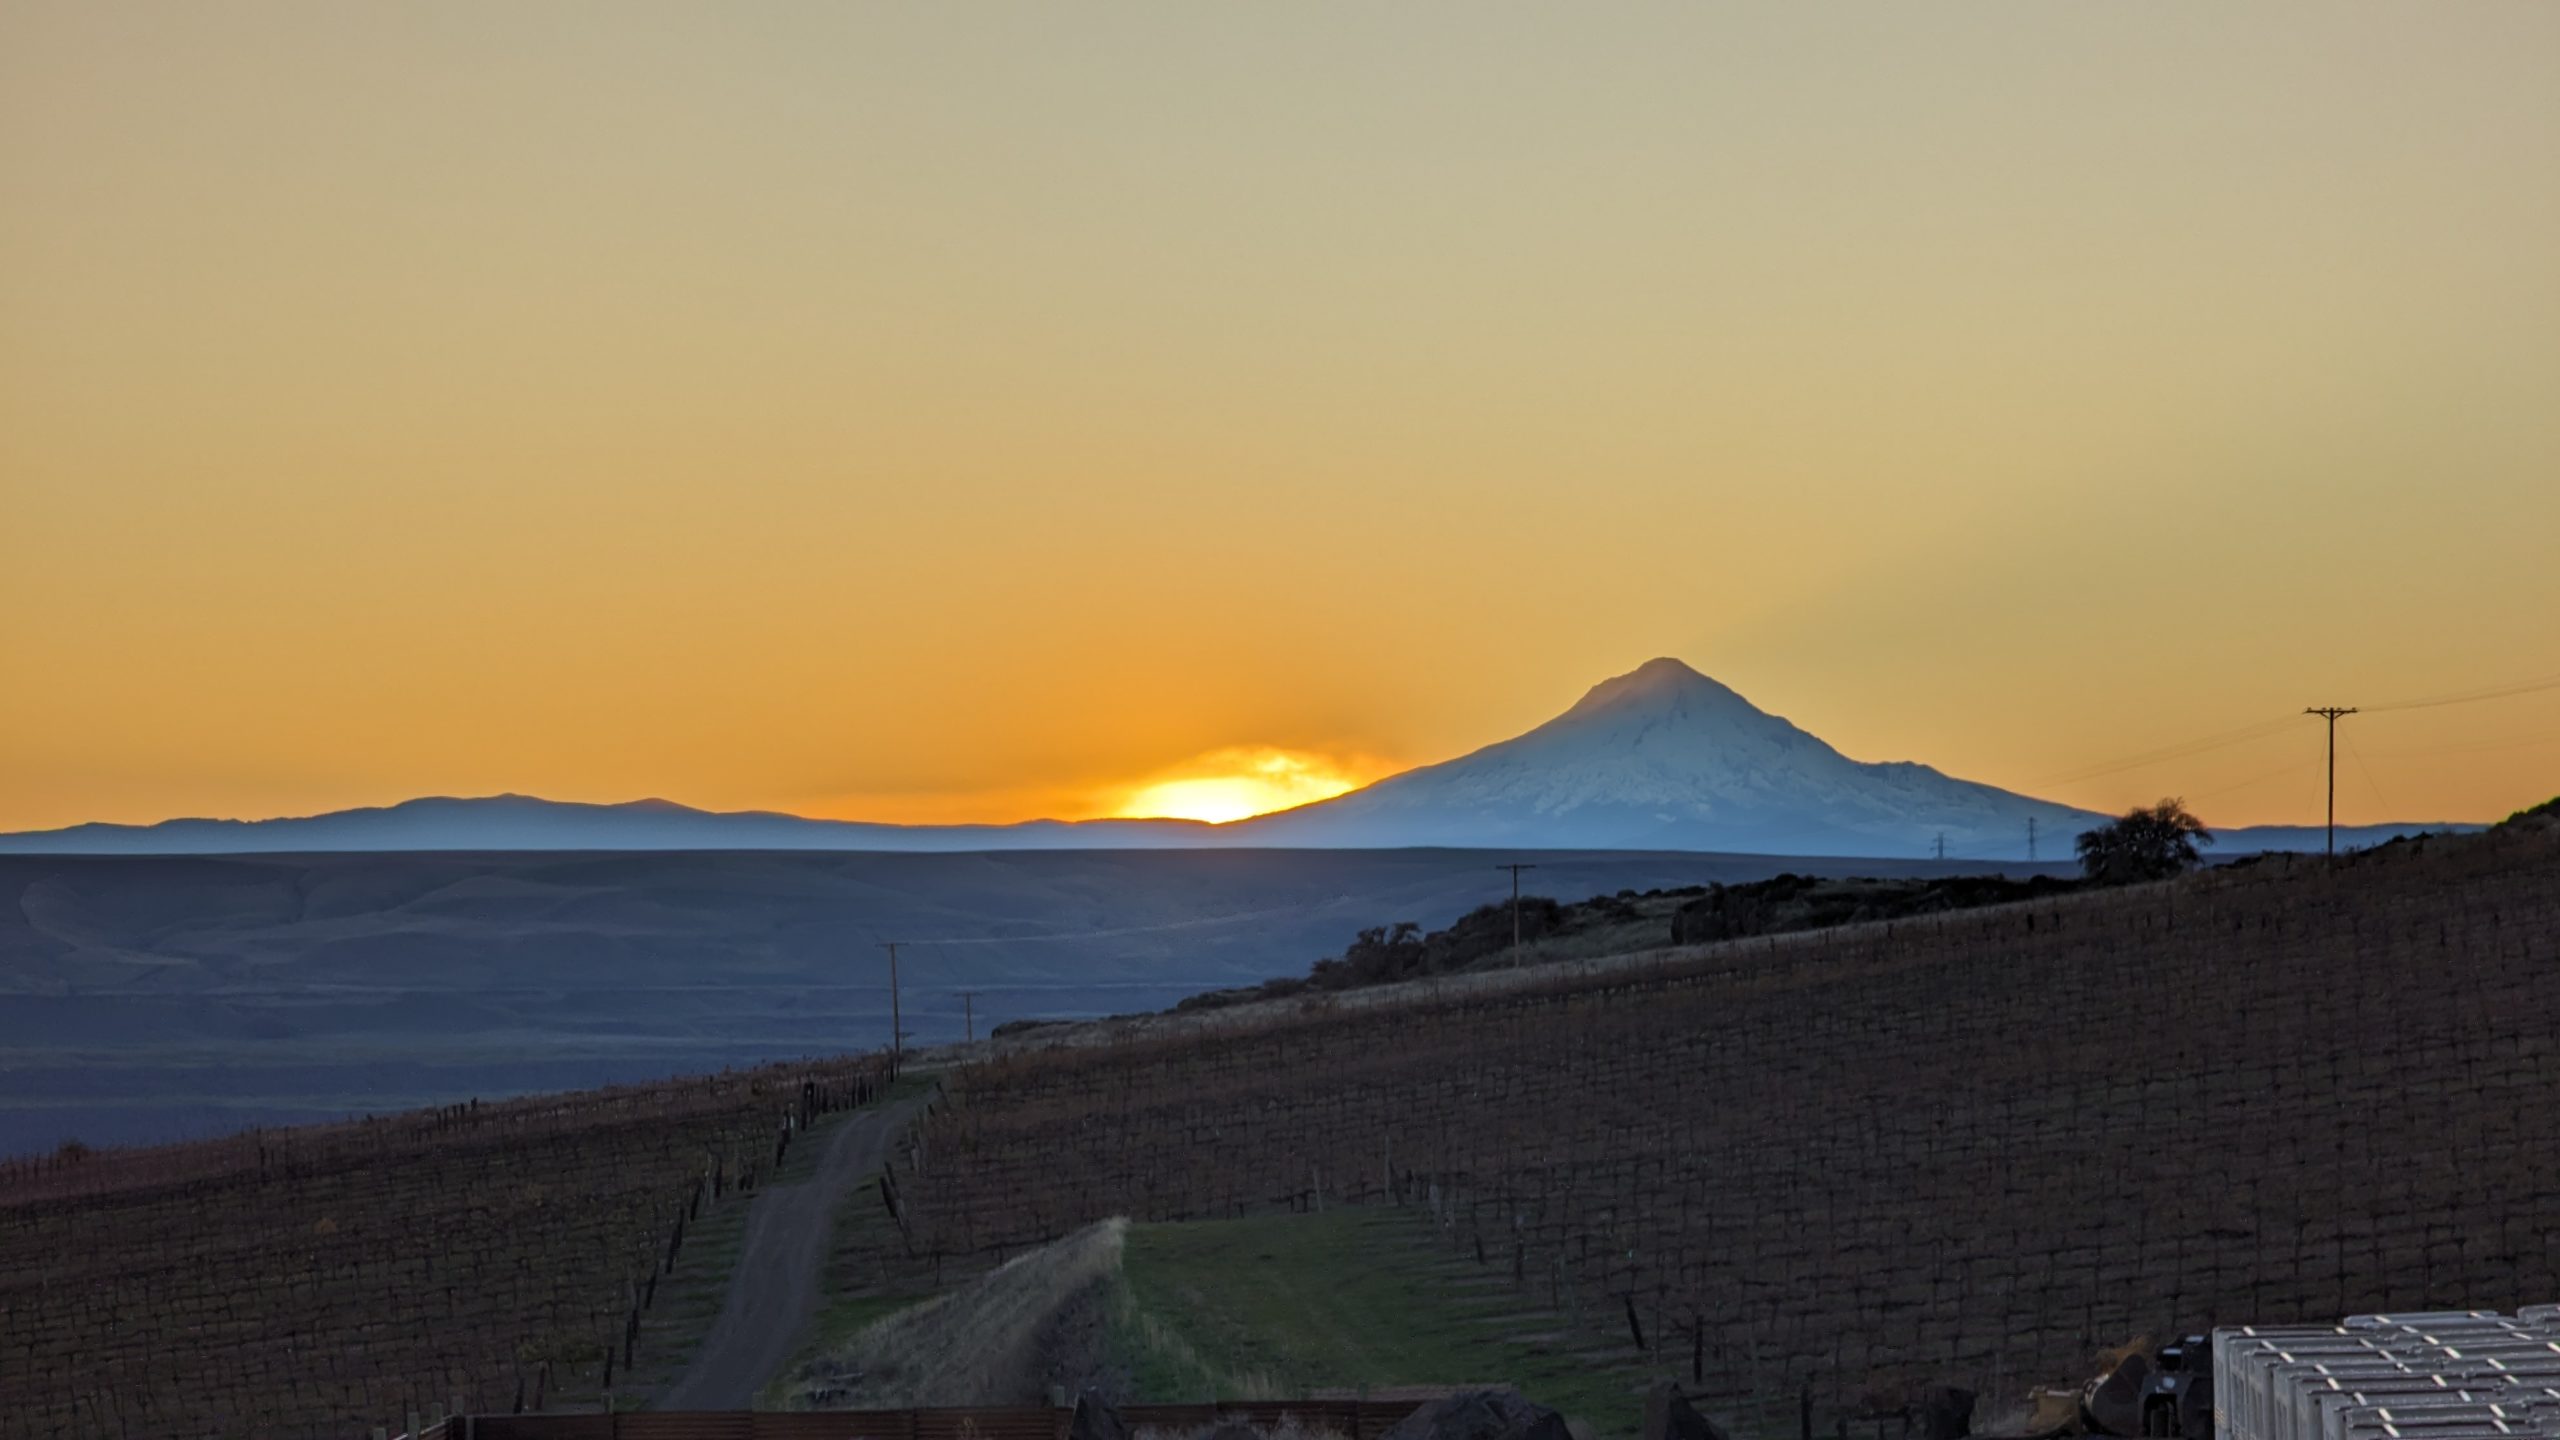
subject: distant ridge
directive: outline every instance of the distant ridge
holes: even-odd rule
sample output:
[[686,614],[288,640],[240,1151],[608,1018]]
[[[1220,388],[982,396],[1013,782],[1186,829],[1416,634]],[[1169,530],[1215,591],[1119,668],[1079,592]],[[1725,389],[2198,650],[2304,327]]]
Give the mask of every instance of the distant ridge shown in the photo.
[[[519,796],[421,798],[387,806],[270,820],[179,819],[146,826],[97,824],[0,836],[0,854],[132,854],[577,850],[809,850],[922,852],[1240,847],[1358,849],[1425,847],[1683,851],[1780,856],[1919,858],[1934,854],[1942,838],[1949,860],[2025,860],[2032,821],[2038,859],[2070,860],[2073,837],[2105,816],[1951,776],[1918,762],[1858,762],[1677,659],[1660,658],[1594,686],[1565,712],[1523,735],[1308,806],[1219,826],[1181,820],[1033,821],[1007,825],[915,826],[819,819],[768,811],[711,812],[656,798],[604,805]],[[2227,830],[2214,854],[2319,849],[2326,837],[2317,825]],[[2413,833],[2478,826],[2405,823],[2339,828],[2340,845],[2362,846]]]
[[87,824],[55,830],[0,835],[0,853],[329,853],[395,851],[636,850],[856,850],[937,851],[1168,846],[1208,827],[1186,820],[1033,821],[1001,826],[912,826],[812,818],[771,811],[714,812],[655,798],[610,804],[556,801],[511,793],[485,797],[424,797],[386,806],[263,820],[179,819],[148,825]]

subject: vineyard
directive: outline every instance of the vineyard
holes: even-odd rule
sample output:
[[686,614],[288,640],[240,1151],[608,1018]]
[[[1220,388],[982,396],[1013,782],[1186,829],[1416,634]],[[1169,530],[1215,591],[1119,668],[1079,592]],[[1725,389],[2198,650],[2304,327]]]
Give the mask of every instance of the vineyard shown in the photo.
[[877,1058],[851,1058],[558,1096],[459,1105],[346,1124],[264,1132],[192,1144],[0,1164],[0,1434],[34,1436],[355,1436],[449,1404],[490,1412],[602,1399],[632,1367],[646,1311],[682,1253],[687,1230],[754,1189],[790,1152],[790,1136],[824,1114],[874,1099],[887,1077]]
[[1636,963],[1382,1006],[1329,1006],[1110,1047],[1029,1052],[972,1068],[896,1170],[911,1243],[932,1255],[998,1257],[1112,1213],[1155,1221],[1384,1201],[1428,1208],[1452,1244],[1525,1293],[1614,1332],[1732,1406],[1814,1392],[1841,1411],[1932,1377],[2004,1394],[2082,1376],[2096,1351],[2138,1334],[2389,1309],[2509,1307],[2560,1293],[2560,897],[2560,825],[2530,816],[2481,836],[2403,843],[2338,861],[2270,859],[2176,882],[1884,924],[1662,952]]

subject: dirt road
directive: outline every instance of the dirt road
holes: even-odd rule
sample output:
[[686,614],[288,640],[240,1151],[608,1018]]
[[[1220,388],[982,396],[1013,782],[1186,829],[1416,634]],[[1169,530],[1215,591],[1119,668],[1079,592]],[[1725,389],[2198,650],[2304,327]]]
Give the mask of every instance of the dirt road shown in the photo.
[[719,1313],[692,1363],[656,1403],[661,1410],[733,1410],[750,1408],[758,1391],[786,1364],[816,1312],[819,1276],[828,1249],[834,1212],[849,1193],[882,1165],[922,1103],[920,1098],[849,1116],[830,1135],[813,1179],[763,1190],[751,1202],[741,1253]]

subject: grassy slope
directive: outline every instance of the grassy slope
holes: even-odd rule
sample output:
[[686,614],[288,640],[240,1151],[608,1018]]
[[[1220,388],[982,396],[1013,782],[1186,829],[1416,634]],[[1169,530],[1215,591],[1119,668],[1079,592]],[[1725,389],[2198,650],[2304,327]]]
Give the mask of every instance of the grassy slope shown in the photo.
[[1121,1292],[1111,1306],[1111,1348],[1129,1371],[1134,1399],[1148,1403],[1304,1395],[1317,1390],[1376,1390],[1408,1385],[1508,1383],[1537,1401],[1590,1421],[1604,1435],[1634,1434],[1641,1412],[1640,1377],[1606,1349],[1609,1339],[1542,1316],[1501,1277],[1436,1247],[1434,1234],[1409,1211],[1342,1209],[1323,1214],[1133,1226],[1126,1241]]
[[1053,1383],[1076,1383],[1060,1372],[1081,1367],[1061,1350],[1063,1331],[1081,1316],[1099,1317],[1088,1299],[1117,1278],[1125,1221],[1109,1220],[1015,1257],[1003,1266],[976,1275],[854,1336],[826,1359],[812,1380],[829,1392],[817,1398],[803,1385],[782,1392],[783,1408],[903,1408],[913,1406],[1036,1404]]

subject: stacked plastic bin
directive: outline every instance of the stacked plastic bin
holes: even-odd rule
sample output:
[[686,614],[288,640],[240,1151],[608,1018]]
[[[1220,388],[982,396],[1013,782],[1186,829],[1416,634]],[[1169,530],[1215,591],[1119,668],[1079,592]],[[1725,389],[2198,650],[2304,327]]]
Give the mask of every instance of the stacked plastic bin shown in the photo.
[[2522,1435],[2560,1440],[2560,1305],[2541,1305],[2508,1316],[2479,1311],[2354,1316],[2335,1326],[2223,1328],[2212,1333],[2216,1440],[2485,1440]]

